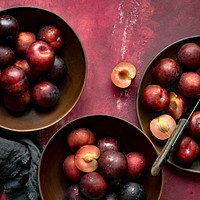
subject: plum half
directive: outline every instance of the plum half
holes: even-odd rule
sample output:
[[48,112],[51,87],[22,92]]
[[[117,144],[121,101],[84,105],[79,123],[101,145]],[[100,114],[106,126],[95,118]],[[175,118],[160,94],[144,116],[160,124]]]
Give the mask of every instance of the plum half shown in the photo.
[[75,164],[78,169],[84,172],[92,172],[96,170],[98,166],[98,162],[97,159],[98,159],[100,155],[100,151],[99,148],[94,145],[85,145],[78,149],[75,156]]
[[169,138],[175,129],[176,127],[176,122],[174,118],[167,114],[162,114],[152,119],[150,123],[150,130],[153,135],[158,139],[161,140],[165,140]]

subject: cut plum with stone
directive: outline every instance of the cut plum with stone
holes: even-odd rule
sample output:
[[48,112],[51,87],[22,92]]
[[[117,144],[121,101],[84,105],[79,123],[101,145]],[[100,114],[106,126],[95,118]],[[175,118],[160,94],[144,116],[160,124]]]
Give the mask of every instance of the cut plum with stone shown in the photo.
[[127,168],[127,163],[126,158],[124,154],[118,151],[113,150],[110,150],[103,152],[99,158],[98,163],[98,169],[100,174],[107,179],[111,179],[123,177],[125,175]]
[[163,114],[161,115],[160,115],[151,120],[150,125],[150,130],[153,135],[158,139],[161,140],[165,140],[169,138],[175,129],[176,127],[176,122],[174,118],[167,114]]
[[128,62],[120,62],[114,67],[111,73],[111,80],[117,87],[122,88],[127,88],[132,82],[136,75],[136,68],[132,63]]
[[92,172],[96,170],[98,166],[98,162],[97,159],[98,159],[100,155],[100,151],[99,148],[94,145],[85,145],[78,149],[75,156],[75,164],[78,169],[84,172]]
[[100,138],[97,142],[97,146],[100,150],[102,154],[104,151],[110,150],[114,150],[119,151],[119,146],[118,141],[112,138]]
[[169,86],[175,82],[177,80],[181,73],[181,69],[177,62],[173,59],[169,58],[162,58],[158,63],[152,70],[152,76],[154,80],[156,83],[157,84],[163,87]]
[[141,100],[144,107],[148,110],[153,112],[157,112],[165,110],[167,106],[168,106],[170,101],[169,94],[166,89],[158,85],[152,84],[148,85],[147,85],[142,92],[141,96]]
[[69,154],[71,155],[68,155],[65,159],[63,163],[63,169],[66,177],[69,181],[74,182],[78,182],[81,178],[83,174],[83,172],[78,169],[75,164],[75,155],[73,154]]
[[170,100],[169,106],[166,109],[167,114],[171,115],[175,120],[181,119],[180,118],[187,110],[187,102],[186,98],[182,95],[178,94],[174,92],[170,92],[169,94]]
[[86,173],[81,179],[79,185],[80,190],[84,195],[86,197],[91,200],[96,200],[100,199],[104,197],[107,191],[108,186],[106,182],[102,176],[97,172],[93,172],[89,173]]
[[81,147],[85,145],[91,145],[95,144],[95,137],[92,131],[86,128],[78,128],[70,132],[67,138],[67,143],[71,151],[75,152],[77,150]]
[[143,186],[141,184],[134,182],[129,182],[125,183],[122,187],[119,192],[119,199],[122,200],[131,200],[135,199],[140,200],[146,200],[146,193]]
[[137,179],[142,176],[147,166],[147,161],[145,157],[142,153],[136,152],[131,152],[127,154],[126,153],[127,165],[127,177],[131,179]]

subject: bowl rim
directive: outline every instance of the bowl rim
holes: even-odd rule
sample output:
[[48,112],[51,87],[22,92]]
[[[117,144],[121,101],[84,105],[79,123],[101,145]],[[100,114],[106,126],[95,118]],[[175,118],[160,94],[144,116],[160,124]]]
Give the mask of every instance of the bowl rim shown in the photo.
[[[100,117],[112,118],[123,121],[123,122],[127,123],[137,129],[150,143],[155,151],[155,152],[158,156],[158,153],[155,146],[148,136],[144,133],[144,131],[129,121],[120,117],[109,114],[88,114],[81,116],[74,119],[65,124],[56,131],[50,138],[45,145],[40,158],[38,166],[38,181],[39,191],[42,199],[44,200],[42,193],[41,182],[40,183],[41,169],[41,163],[44,155],[48,146],[60,131],[68,125],[82,119],[83,118]],[[160,200],[162,193],[164,185],[164,171],[162,168],[160,172],[158,175],[161,174],[161,183],[160,190],[158,198],[158,200]]]
[[22,129],[10,128],[1,124],[0,123],[0,128],[1,128],[12,131],[19,132],[30,132],[42,130],[50,127],[54,125],[60,121],[70,113],[74,108],[80,99],[82,95],[85,88],[87,82],[88,72],[88,62],[85,49],[82,42],[79,37],[77,33],[67,21],[60,15],[48,9],[32,6],[13,6],[11,7],[10,7],[0,10],[0,16],[2,12],[3,12],[15,9],[29,9],[36,10],[48,13],[55,16],[56,17],[65,23],[75,36],[81,48],[83,55],[84,62],[85,68],[84,72],[85,71],[83,83],[79,94],[76,99],[76,100],[71,107],[66,113],[62,115],[56,120],[48,124],[41,127],[28,129]]

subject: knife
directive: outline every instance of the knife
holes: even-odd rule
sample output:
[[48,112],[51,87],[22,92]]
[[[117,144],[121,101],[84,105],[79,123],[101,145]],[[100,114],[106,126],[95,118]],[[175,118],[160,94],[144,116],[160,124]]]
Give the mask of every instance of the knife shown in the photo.
[[151,173],[154,177],[155,176],[159,173],[161,169],[163,164],[167,161],[177,141],[180,137],[182,133],[185,129],[189,122],[189,120],[191,116],[194,112],[200,103],[200,99],[199,98],[197,102],[190,113],[188,118],[181,118],[178,122],[176,129],[173,132],[171,136],[168,140],[160,153],[154,163],[151,169]]

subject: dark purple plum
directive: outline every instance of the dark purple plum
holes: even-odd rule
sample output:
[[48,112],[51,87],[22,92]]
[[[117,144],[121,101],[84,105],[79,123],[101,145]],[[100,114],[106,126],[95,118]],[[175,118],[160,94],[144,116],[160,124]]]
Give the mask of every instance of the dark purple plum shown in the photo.
[[79,183],[79,187],[82,194],[89,199],[96,200],[100,199],[104,197],[107,191],[107,187],[108,187],[106,182],[102,176],[97,172],[90,172],[92,173],[87,173],[83,176],[82,177]]
[[56,52],[60,51],[61,47],[62,49],[63,41],[61,32],[59,28],[54,26],[44,26],[39,32],[37,36],[38,39],[43,41],[49,44],[54,50]]
[[109,193],[102,199],[105,200],[117,200],[120,198],[118,198],[116,193]]
[[86,198],[81,194],[78,184],[75,184],[71,185],[67,188],[66,193],[66,199],[69,200],[86,200]]
[[185,69],[189,70],[193,70],[197,69],[200,65],[200,46],[195,43],[187,43],[183,45],[182,45],[179,51],[178,50],[177,60],[180,66]]
[[16,96],[10,95],[6,93],[4,94],[3,99],[5,107],[9,110],[9,111],[18,113],[25,112],[29,107],[31,103],[31,95],[29,90],[26,90],[23,94]]
[[126,172],[127,166],[126,158],[124,154],[118,151],[113,150],[110,150],[103,152],[99,158],[98,163],[98,169],[100,174],[107,179],[112,179],[119,178],[124,176]]
[[125,183],[122,187],[119,192],[119,199],[122,200],[131,200],[135,199],[140,200],[146,200],[146,193],[142,185],[138,183],[134,182],[129,182]]
[[59,89],[55,85],[48,81],[43,81],[34,85],[32,92],[32,96],[33,102],[37,105],[42,108],[50,108],[52,107],[58,102],[60,95]]
[[1,69],[5,69],[5,68],[14,64],[15,60],[15,54],[11,48],[7,46],[0,45],[0,67]]
[[104,151],[110,150],[114,150],[119,151],[119,145],[117,141],[115,139],[111,138],[100,138],[97,142],[97,146],[100,150],[102,154]]
[[1,15],[0,18],[0,37],[2,40],[6,40],[11,41],[15,39],[19,32],[19,26],[18,22],[13,16],[7,15]]
[[1,74],[0,83],[1,88],[7,93],[11,95],[20,95],[24,93],[28,88],[28,80],[26,75],[23,69],[20,68],[15,66],[11,66],[4,69]]
[[163,87],[168,86],[169,86],[175,82],[178,78],[180,75],[182,70],[181,69],[177,62],[173,59],[169,58],[162,58],[158,63],[152,70],[152,76],[155,82],[159,85]]
[[56,55],[55,58],[54,63],[50,69],[47,73],[47,79],[52,82],[57,83],[61,83],[61,82],[66,75],[67,69],[67,68],[63,59]]

